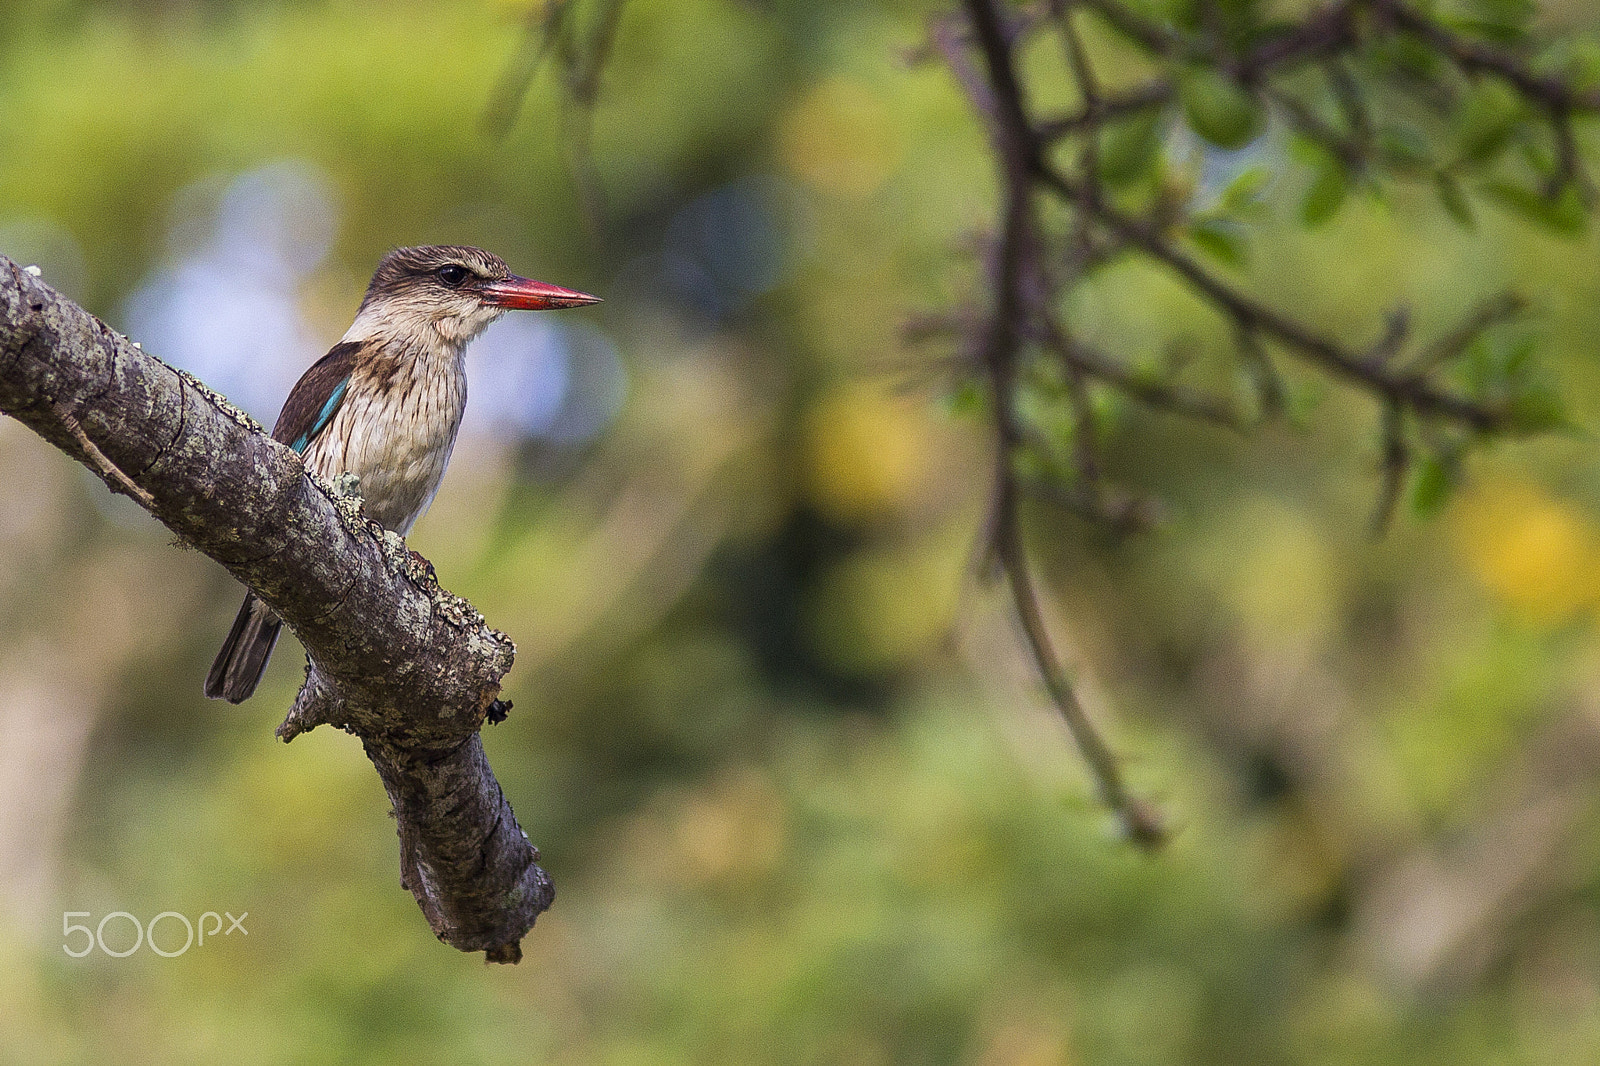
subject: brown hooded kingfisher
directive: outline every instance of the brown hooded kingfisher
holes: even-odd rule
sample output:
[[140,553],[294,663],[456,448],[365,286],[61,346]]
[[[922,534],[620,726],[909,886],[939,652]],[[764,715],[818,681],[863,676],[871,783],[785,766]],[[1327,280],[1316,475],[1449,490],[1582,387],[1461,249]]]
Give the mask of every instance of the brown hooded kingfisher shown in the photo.
[[[380,262],[348,332],[292,387],[271,436],[301,454],[308,470],[330,478],[346,472],[358,477],[366,515],[404,537],[431,504],[447,467],[466,404],[465,349],[476,336],[508,310],[545,310],[598,303],[598,297],[513,275],[501,258],[475,247],[427,246],[393,250]],[[254,594],[249,592],[205,681],[205,695],[238,703],[250,697],[259,682],[281,630],[282,621]]]

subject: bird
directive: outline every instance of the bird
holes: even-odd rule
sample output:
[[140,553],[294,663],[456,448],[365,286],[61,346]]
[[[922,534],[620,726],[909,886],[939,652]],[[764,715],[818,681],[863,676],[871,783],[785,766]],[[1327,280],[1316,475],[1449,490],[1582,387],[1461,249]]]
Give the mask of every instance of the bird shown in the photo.
[[[348,332],[291,388],[271,435],[301,455],[307,470],[331,479],[345,473],[356,475],[366,515],[403,537],[431,505],[448,464],[467,400],[465,350],[472,340],[507,311],[570,308],[598,303],[599,297],[514,275],[502,258],[473,246],[435,245],[395,249],[382,257]],[[252,592],[248,593],[205,681],[205,696],[238,704],[253,695],[279,636],[283,621]]]

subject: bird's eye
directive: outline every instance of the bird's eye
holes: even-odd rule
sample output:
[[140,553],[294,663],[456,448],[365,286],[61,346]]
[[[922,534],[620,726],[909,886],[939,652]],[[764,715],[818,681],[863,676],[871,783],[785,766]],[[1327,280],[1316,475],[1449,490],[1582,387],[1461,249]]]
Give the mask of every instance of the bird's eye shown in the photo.
[[446,285],[453,288],[461,285],[469,275],[468,269],[460,265],[451,263],[440,267],[436,272],[439,279]]

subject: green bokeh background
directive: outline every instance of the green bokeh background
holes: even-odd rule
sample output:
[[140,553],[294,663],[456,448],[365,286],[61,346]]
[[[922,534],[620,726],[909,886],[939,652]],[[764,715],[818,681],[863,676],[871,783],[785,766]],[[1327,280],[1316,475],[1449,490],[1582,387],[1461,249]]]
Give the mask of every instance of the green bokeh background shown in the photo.
[[[383,249],[435,240],[490,246],[523,272],[611,297],[587,320],[615,341],[630,374],[627,400],[606,434],[581,446],[481,437],[463,441],[442,494],[410,542],[519,645],[511,720],[485,734],[492,763],[559,891],[514,969],[438,945],[403,889],[384,793],[353,737],[321,730],[285,747],[271,737],[300,677],[298,648],[285,641],[259,695],[240,709],[203,701],[199,683],[239,595],[226,575],[11,421],[0,429],[0,1062],[1139,1063],[1578,1063],[1600,1048],[1600,639],[1600,462],[1584,433],[1496,449],[1442,514],[1370,539],[1378,417],[1364,400],[1299,375],[1306,424],[1245,440],[1133,411],[1113,412],[1115,472],[1169,501],[1162,529],[1121,543],[1048,509],[1029,514],[1055,629],[1138,787],[1164,807],[1176,838],[1153,858],[1117,840],[1025,659],[1002,596],[974,573],[988,443],[896,325],[971,294],[973,268],[956,250],[990,219],[993,176],[981,136],[943,69],[910,61],[933,8],[912,4],[631,0],[605,73],[591,141],[603,213],[586,223],[556,77],[540,75],[506,139],[482,132],[491,87],[523,43],[526,3],[13,0],[0,9],[0,252],[23,258],[116,326],[129,293],[172,256],[175,202],[260,165],[293,159],[328,176],[340,211],[333,252],[297,294],[322,343],[336,340]],[[1596,425],[1597,240],[1535,234],[1485,206],[1476,231],[1459,230],[1424,194],[1357,200],[1314,234],[1291,227],[1299,181],[1269,139],[1262,159],[1280,173],[1243,282],[1342,336],[1377,336],[1387,309],[1409,303],[1429,330],[1509,284],[1534,299],[1544,352],[1580,425]],[[713,317],[633,285],[639,256],[668,244],[684,205],[740,181],[762,188],[783,238],[777,285]],[[1128,265],[1081,291],[1072,316],[1082,332],[1135,362],[1183,342],[1205,383],[1228,331],[1164,274]],[[249,912],[248,929],[173,958],[64,954],[60,914]],[[1548,5],[1560,33],[1585,30],[1583,5]]]

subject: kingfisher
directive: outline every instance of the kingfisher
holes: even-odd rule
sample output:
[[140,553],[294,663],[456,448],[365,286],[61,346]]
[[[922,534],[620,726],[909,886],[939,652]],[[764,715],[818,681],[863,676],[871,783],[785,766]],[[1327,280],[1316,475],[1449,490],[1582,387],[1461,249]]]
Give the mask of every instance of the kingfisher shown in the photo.
[[[499,256],[468,246],[425,246],[392,250],[379,263],[349,331],[292,387],[271,436],[301,454],[308,470],[332,479],[345,472],[357,476],[366,515],[404,537],[431,504],[449,461],[467,400],[464,354],[470,342],[506,311],[570,308],[599,303],[599,297],[516,276]],[[249,592],[205,681],[205,695],[239,704],[254,692],[280,634],[282,622],[258,597]]]

